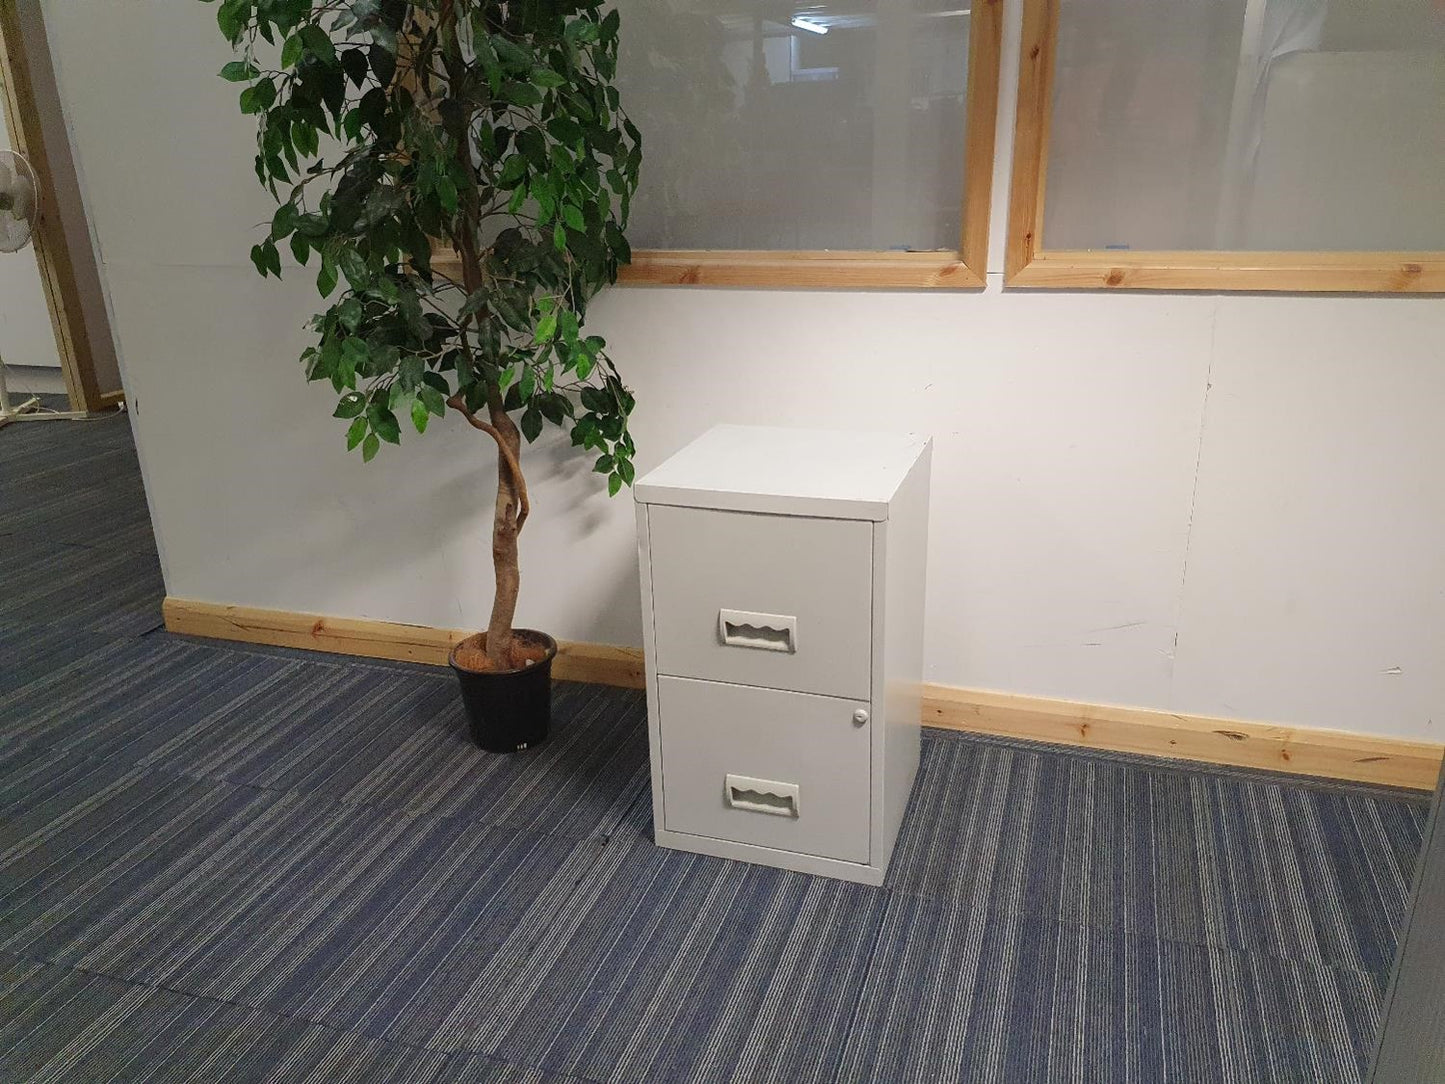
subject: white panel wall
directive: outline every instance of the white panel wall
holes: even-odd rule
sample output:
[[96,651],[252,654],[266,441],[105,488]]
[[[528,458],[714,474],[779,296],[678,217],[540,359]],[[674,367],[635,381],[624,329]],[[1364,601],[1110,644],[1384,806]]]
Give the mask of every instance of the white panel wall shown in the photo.
[[[1445,300],[1003,293],[995,276],[985,294],[859,293],[614,289],[595,305],[595,320],[638,394],[636,429],[643,471],[716,421],[925,430],[935,435],[926,674],[934,682],[1440,739],[1445,691],[1445,510],[1437,465],[1445,461]],[[228,56],[206,5],[147,0],[100,6],[45,0],[51,39],[98,235],[169,592],[194,599],[453,626],[484,625],[490,602],[488,520],[494,455],[485,439],[452,422],[364,464],[346,453],[327,389],[306,386],[296,361],[316,299],[307,274],[262,282],[247,261],[252,226],[269,212],[251,171],[252,127],[234,112],[235,89],[212,77]],[[628,500],[609,501],[565,440],[550,439],[527,452],[535,511],[524,535],[521,621],[571,639],[640,644],[633,520]],[[1012,100],[1011,50],[1004,99]]]

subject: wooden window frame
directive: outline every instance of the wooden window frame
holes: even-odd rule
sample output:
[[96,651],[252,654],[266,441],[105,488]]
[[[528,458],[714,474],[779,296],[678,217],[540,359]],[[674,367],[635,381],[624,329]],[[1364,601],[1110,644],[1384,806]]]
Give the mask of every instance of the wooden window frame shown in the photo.
[[1004,285],[1014,287],[1293,292],[1394,293],[1445,293],[1445,251],[1370,251],[1320,252],[1200,250],[1180,251],[1050,250],[1043,246],[1043,219],[1060,0],[1025,0],[1005,264]]
[[741,287],[882,288],[915,289],[976,289],[985,286],[1002,39],[1002,0],[974,0],[971,17],[966,112],[967,133],[965,151],[962,231],[957,251],[908,252],[832,250],[645,250],[634,252],[631,264],[620,269],[618,283],[637,285],[688,285]]

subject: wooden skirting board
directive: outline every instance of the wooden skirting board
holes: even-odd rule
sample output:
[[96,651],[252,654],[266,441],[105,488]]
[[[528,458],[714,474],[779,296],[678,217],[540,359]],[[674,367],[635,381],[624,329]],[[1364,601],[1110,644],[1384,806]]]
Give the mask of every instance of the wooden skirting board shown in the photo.
[[[1320,729],[1249,722],[930,685],[923,690],[923,721],[926,726],[1019,739],[1431,791],[1438,780],[1445,748],[1438,744]],[[445,665],[451,647],[470,631],[261,609],[167,598],[163,610],[167,629],[174,633],[375,658]],[[562,641],[553,669],[555,678],[635,688],[644,687],[643,658],[640,649]]]
[[[166,628],[175,633],[265,645],[287,647],[381,659],[447,666],[450,647],[476,630],[458,630],[374,620],[335,617],[192,601],[167,597],[162,607]],[[556,679],[641,688],[645,685],[641,650],[559,640],[559,651],[552,668]]]

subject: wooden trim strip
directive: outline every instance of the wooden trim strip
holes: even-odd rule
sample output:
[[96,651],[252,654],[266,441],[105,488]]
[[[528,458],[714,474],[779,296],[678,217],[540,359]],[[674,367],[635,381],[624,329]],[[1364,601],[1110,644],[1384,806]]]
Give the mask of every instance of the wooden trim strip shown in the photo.
[[[364,619],[346,618],[193,601],[168,597],[162,605],[166,629],[174,633],[247,643],[445,666],[452,646],[472,633],[468,631]],[[641,651],[594,644],[561,641],[552,674],[559,680],[584,681],[633,688],[645,687]]]
[[780,288],[794,287],[975,288],[983,286],[984,278],[952,252],[875,252],[807,251],[773,252],[709,250],[681,250],[634,253],[633,262],[619,270],[619,283],[635,285],[688,285]]
[[974,0],[971,6],[970,49],[967,94],[967,134],[965,152],[962,235],[960,253],[963,263],[977,279],[980,286],[985,284],[990,232],[998,102],[1001,76],[1003,0]]
[[[1070,746],[1171,758],[1429,791],[1436,788],[1445,748],[1431,743],[1329,730],[1249,722],[930,685],[923,689],[923,721],[926,726]],[[166,598],[163,609],[167,630],[179,634],[445,666],[450,647],[469,632],[381,621],[332,617]],[[581,642],[563,642],[553,666],[555,678],[640,689],[645,687],[642,650]]]
[[1344,252],[1334,253],[1246,251],[1170,252],[1066,251],[1041,251],[1007,278],[1007,285],[1066,288],[1385,293],[1445,293],[1445,252]]
[[1016,285],[1019,274],[1033,263],[1041,245],[1055,53],[1059,0],[1024,0],[1020,64],[1005,255],[1005,285]]
[[929,685],[924,692],[924,724],[934,727],[1110,751],[1131,753],[1430,791],[1436,787],[1445,747],[1431,743],[1332,730],[1260,723]]

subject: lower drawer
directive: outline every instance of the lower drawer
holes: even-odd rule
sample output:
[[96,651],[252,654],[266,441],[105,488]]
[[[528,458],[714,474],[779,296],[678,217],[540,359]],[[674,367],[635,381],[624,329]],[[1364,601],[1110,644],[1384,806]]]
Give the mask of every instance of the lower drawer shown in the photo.
[[666,830],[867,864],[870,845],[870,730],[867,703],[823,696],[690,679],[658,677],[664,823]]

